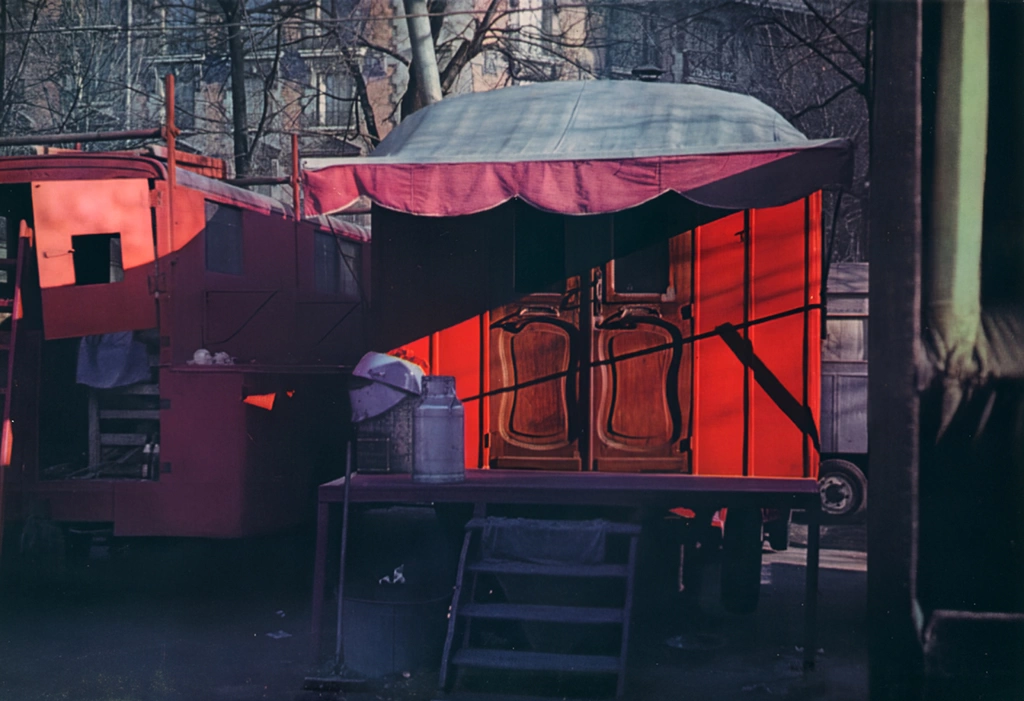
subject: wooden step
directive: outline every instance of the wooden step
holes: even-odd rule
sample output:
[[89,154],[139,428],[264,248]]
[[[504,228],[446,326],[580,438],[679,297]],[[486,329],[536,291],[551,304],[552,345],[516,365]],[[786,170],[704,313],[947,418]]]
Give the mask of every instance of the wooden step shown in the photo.
[[459,606],[458,615],[473,618],[552,622],[557,623],[601,624],[613,623],[621,624],[623,620],[623,609],[600,607],[583,607],[525,604],[497,603],[493,604],[471,603]]
[[99,419],[127,419],[156,420],[160,420],[160,410],[99,410]]
[[108,446],[138,446],[145,445],[149,438],[146,434],[124,433],[105,433],[100,435],[100,444]]
[[620,662],[618,657],[606,656],[562,654],[504,650],[467,648],[456,652],[452,662],[457,666],[496,669],[534,671],[562,671],[592,673],[618,673]]
[[525,562],[486,559],[466,565],[468,570],[483,573],[562,577],[593,578],[624,578],[628,576],[628,566],[623,564],[574,565],[570,564],[541,564]]
[[110,392],[119,394],[136,395],[159,395],[159,384],[135,384],[111,389]]
[[[613,522],[606,522],[603,529],[607,533],[629,535],[640,535],[641,529],[639,525],[633,524]],[[593,521],[581,521],[577,522],[569,521],[551,521],[559,523],[559,528],[567,531],[578,530],[588,530],[593,527]],[[474,518],[466,523],[466,530],[481,530],[489,524],[487,518]],[[508,522],[509,527],[514,527],[514,519]],[[523,520],[528,522],[532,519],[525,519]],[[574,524],[578,524],[574,530],[573,526]],[[542,518],[537,521],[544,521]]]
[[[561,701],[563,696],[552,696],[522,695],[481,691],[477,692],[460,690],[449,692],[436,691],[431,701]],[[610,701],[607,697],[601,698],[572,696],[570,701]]]

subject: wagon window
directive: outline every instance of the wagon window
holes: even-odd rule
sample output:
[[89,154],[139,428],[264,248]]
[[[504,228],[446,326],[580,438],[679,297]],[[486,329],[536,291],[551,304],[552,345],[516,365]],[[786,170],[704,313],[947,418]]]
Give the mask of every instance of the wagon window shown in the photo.
[[205,206],[206,223],[205,236],[206,269],[211,272],[239,275],[243,275],[243,252],[242,213],[240,209],[206,201]]
[[72,235],[72,254],[76,285],[88,285],[121,282],[124,278],[121,250],[121,240],[119,232],[114,234]]
[[867,318],[828,318],[826,324],[827,336],[822,347],[822,360],[826,362],[835,361],[867,361],[867,343],[868,337]]
[[667,239],[653,245],[622,257],[615,259],[613,267],[613,290],[619,294],[664,294],[669,286],[669,243]]
[[315,288],[318,293],[336,295],[349,299],[359,299],[359,274],[361,263],[361,250],[359,245],[329,233],[317,232],[314,236],[314,274]]

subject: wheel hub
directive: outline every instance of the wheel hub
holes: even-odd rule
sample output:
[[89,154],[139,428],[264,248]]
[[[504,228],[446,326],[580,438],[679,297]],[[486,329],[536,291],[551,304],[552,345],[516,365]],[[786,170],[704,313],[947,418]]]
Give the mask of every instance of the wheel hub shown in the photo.
[[854,498],[854,490],[851,484],[840,476],[834,474],[830,474],[823,477],[819,483],[819,489],[821,496],[823,510],[830,515],[840,515],[845,513],[849,510]]

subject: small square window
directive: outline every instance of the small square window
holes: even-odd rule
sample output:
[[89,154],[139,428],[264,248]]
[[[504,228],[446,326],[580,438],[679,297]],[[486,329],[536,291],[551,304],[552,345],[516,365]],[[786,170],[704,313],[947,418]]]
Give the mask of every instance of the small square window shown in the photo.
[[359,245],[329,233],[316,232],[314,236],[314,280],[316,293],[335,295],[355,300],[360,298],[359,285],[359,275],[361,263],[361,249]]
[[72,236],[73,261],[76,285],[108,284],[123,281],[124,275],[121,252],[121,239],[119,234],[96,234]]
[[205,240],[206,269],[211,272],[238,275],[243,275],[243,254],[242,213],[240,209],[206,201],[205,208],[206,219]]

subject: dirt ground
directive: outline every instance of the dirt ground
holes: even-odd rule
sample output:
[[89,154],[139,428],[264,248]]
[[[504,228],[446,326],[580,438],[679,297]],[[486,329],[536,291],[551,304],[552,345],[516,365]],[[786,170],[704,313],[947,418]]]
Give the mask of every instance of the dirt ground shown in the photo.
[[[311,673],[309,626],[313,539],[306,532],[239,542],[147,540],[93,542],[62,565],[22,563],[10,544],[4,557],[0,606],[0,701],[180,701],[195,699],[214,701],[325,701],[339,696],[302,690],[304,676]],[[761,603],[755,615],[727,615],[717,604],[716,566],[706,567],[700,594],[687,603],[656,610],[639,606],[631,649],[627,699],[714,699],[718,701],[774,699],[852,701],[867,698],[865,615],[866,563],[863,525],[829,527],[824,533],[820,593],[819,659],[816,670],[806,675],[801,668],[802,614],[806,529],[794,524],[794,545],[787,552],[764,554]],[[358,701],[427,701],[438,698],[436,669],[423,669],[376,680],[346,697]]]

